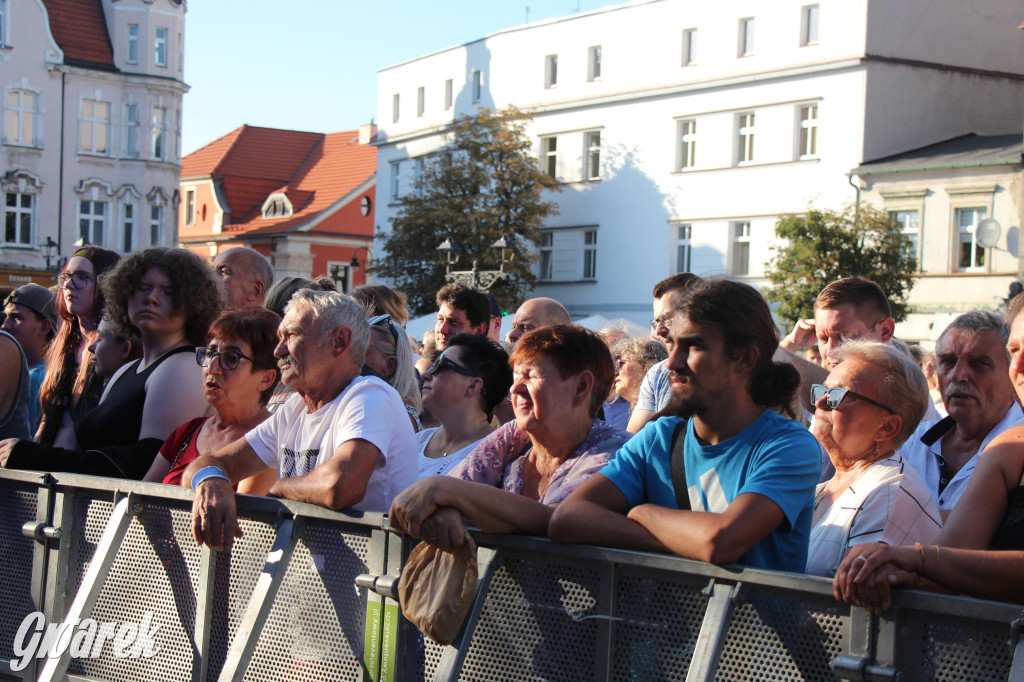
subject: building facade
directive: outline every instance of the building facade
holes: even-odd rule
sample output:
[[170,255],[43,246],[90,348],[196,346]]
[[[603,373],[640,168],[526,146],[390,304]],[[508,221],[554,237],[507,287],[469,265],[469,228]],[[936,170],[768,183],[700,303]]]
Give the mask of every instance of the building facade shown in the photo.
[[1020,133],[1003,136],[966,135],[859,166],[851,172],[854,180],[861,188],[861,201],[883,209],[900,224],[911,241],[919,271],[908,299],[914,310],[897,328],[898,337],[931,345],[955,315],[974,309],[999,311],[1010,294],[1010,285],[1022,280],[1020,234],[1024,211],[1024,144]]
[[220,252],[235,246],[248,246],[269,257],[278,276],[329,276],[341,292],[365,283],[366,265],[372,262],[375,217],[376,149],[371,143],[376,128],[371,124],[355,130],[325,134],[256,127],[245,125],[184,157],[182,170],[178,233],[181,245],[206,258],[212,259]]
[[400,197],[411,188],[419,158],[439,148],[447,125],[481,107],[517,106],[533,116],[529,130],[538,164],[562,183],[562,192],[550,194],[560,212],[548,221],[536,256],[537,294],[561,300],[576,317],[597,314],[646,321],[653,283],[676,271],[736,276],[762,287],[778,215],[805,212],[809,204],[836,209],[857,196],[848,173],[862,163],[967,133],[998,134],[1020,131],[1024,105],[1024,38],[1019,30],[1019,5],[1013,0],[992,0],[984,16],[955,0],[841,0],[760,2],[741,0],[705,5],[679,0],[653,0],[622,5],[511,29],[381,70],[378,77],[380,228],[388,231]]
[[3,120],[0,144],[0,183],[4,198],[4,229],[0,243],[0,261],[4,266],[43,271],[68,255],[79,240],[124,252],[152,244],[174,245],[180,154],[181,102],[187,87],[183,80],[185,4],[180,0],[3,0],[0,4],[0,80]]

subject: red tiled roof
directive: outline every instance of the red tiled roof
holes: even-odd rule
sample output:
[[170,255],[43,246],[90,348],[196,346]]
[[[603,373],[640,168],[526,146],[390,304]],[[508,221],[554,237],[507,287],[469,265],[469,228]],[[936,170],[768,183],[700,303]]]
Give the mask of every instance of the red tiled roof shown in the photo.
[[[373,177],[376,172],[376,148],[368,144],[358,145],[358,130],[321,134],[244,126],[185,157],[182,166],[182,178],[211,175],[218,180],[231,211],[232,224],[224,226],[224,231],[249,234],[279,234],[301,226]],[[267,197],[274,192],[283,192],[292,204],[293,214],[287,217],[263,218],[261,208]]]
[[116,70],[113,58],[113,53],[101,0],[43,0],[49,17],[50,28],[54,38],[64,53],[65,63]]
[[[324,144],[318,145],[293,180],[281,188],[292,203],[292,215],[282,218],[263,218],[259,212],[247,220],[238,220],[227,229],[234,231],[243,231],[249,235],[262,235],[285,232],[300,226],[345,196],[377,173],[377,146],[358,143],[359,130],[345,130],[324,136]],[[304,204],[297,200],[306,196],[310,201]]]
[[292,179],[325,136],[321,134],[244,125],[237,129],[184,157],[182,161],[182,178],[211,176],[220,181],[232,220],[239,223],[259,214],[266,197]]

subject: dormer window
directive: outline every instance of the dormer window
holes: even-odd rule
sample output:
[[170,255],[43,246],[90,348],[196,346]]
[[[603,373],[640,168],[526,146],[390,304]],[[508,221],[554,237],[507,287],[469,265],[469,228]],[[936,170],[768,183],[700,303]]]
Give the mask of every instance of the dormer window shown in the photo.
[[264,203],[262,209],[263,218],[272,218],[287,217],[292,215],[293,209],[291,203],[285,195],[281,193],[271,194]]

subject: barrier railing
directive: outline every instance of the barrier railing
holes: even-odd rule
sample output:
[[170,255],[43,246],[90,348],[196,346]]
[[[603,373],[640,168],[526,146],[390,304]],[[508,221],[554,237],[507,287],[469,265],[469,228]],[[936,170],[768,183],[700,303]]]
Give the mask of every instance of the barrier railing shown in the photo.
[[[615,680],[677,679],[682,680],[969,680],[1024,679],[1024,651],[1018,635],[1024,616],[1020,606],[918,592],[897,593],[893,608],[881,618],[832,598],[830,582],[805,576],[716,566],[672,557],[588,546],[552,544],[541,538],[478,534],[480,577],[475,602],[459,639],[446,648],[424,639],[399,613],[394,587],[412,544],[407,536],[388,530],[381,514],[338,513],[303,503],[239,496],[239,519],[244,532],[229,555],[195,546],[190,527],[191,492],[182,489],[101,478],[0,471],[0,570],[0,678],[54,680]],[[33,612],[41,612],[49,625],[68,623],[63,647],[57,630],[31,641]]]

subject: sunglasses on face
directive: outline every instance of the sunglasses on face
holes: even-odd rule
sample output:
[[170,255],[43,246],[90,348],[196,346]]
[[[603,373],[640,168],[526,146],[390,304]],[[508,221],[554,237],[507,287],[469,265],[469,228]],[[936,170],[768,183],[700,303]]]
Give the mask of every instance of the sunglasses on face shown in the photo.
[[368,319],[368,325],[372,327],[386,322],[396,345],[398,344],[398,334],[390,315],[386,314],[382,314]]
[[237,368],[241,359],[245,359],[255,363],[253,359],[235,350],[217,351],[207,347],[201,347],[196,349],[196,361],[202,367],[208,367],[214,358],[218,358],[222,370],[227,371],[232,371]]
[[63,272],[59,274],[58,279],[60,286],[64,288],[78,289],[82,289],[88,286],[90,282],[96,279],[94,275],[81,271],[74,272]]
[[883,404],[846,388],[840,387],[835,387],[829,388],[819,384],[812,384],[811,389],[811,402],[816,405],[823,396],[825,397],[825,406],[830,410],[837,409],[844,401],[847,397],[851,397],[857,400],[861,400],[881,408],[892,414],[896,414],[894,410]]
[[478,378],[480,376],[471,370],[451,360],[442,354],[433,363],[428,369],[427,373],[434,375],[450,370],[468,377]]

